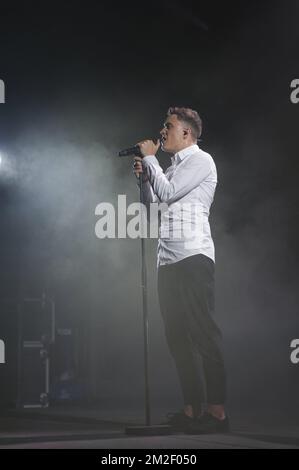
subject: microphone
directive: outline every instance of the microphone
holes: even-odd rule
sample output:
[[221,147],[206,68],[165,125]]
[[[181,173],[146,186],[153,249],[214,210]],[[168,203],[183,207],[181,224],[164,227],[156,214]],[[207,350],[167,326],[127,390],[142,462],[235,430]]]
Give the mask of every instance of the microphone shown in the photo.
[[131,147],[120,151],[118,155],[120,157],[124,157],[133,155],[138,156],[142,155],[141,154],[140,149],[138,145],[133,146],[135,147]]

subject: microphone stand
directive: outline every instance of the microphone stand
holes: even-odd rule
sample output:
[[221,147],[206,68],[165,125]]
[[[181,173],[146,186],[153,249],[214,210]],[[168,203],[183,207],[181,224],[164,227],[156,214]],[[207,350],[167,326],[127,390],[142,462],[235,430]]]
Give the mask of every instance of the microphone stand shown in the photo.
[[149,357],[148,350],[149,352],[148,317],[147,284],[147,275],[145,249],[145,239],[143,236],[144,232],[143,227],[143,213],[142,213],[144,201],[143,192],[143,179],[141,174],[139,178],[141,213],[140,229],[141,235],[141,278],[142,300],[143,322],[144,352],[144,373],[145,395],[145,426],[130,426],[125,429],[126,434],[133,435],[147,436],[154,435],[166,435],[171,433],[171,426],[167,425],[151,425],[151,410],[150,403],[149,380]]
[[148,336],[148,313],[147,290],[147,273],[145,251],[145,240],[143,236],[143,222],[144,222],[142,214],[144,201],[143,194],[143,180],[140,176],[140,192],[141,214],[141,219],[140,223],[141,231],[141,281],[142,297],[143,319],[144,352],[144,373],[145,395],[145,414],[146,426],[151,426],[151,411],[150,407],[149,384],[149,370],[148,351],[149,347]]

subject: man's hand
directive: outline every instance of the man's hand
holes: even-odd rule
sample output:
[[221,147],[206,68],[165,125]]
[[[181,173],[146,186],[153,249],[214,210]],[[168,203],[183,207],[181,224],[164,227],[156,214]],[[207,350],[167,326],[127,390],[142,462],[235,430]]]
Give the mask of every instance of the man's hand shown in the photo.
[[[136,177],[139,178],[140,174],[141,176],[143,172],[142,162],[142,158],[137,156],[134,157],[133,171]],[[143,176],[143,182],[147,181],[147,175]]]
[[156,145],[152,140],[148,140],[142,141],[136,144],[137,145],[139,146],[141,154],[141,158],[151,155],[155,155],[158,150],[160,146],[160,143],[159,138]]

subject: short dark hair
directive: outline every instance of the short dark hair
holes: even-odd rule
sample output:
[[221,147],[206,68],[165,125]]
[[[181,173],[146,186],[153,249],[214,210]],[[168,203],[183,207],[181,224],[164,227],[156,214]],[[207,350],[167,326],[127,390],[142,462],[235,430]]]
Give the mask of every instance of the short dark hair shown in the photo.
[[200,138],[202,131],[202,122],[201,118],[198,113],[198,112],[189,108],[181,107],[170,107],[167,112],[167,116],[173,115],[173,114],[177,115],[178,120],[183,121],[190,125],[192,137],[196,140]]

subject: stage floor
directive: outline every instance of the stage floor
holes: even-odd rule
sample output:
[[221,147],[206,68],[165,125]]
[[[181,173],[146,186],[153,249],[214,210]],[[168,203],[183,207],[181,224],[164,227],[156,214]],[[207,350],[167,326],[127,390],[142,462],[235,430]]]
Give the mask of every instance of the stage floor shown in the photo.
[[[102,410],[98,407],[52,407],[44,410],[8,411],[2,412],[0,418],[0,448],[60,449],[65,448],[72,449],[76,448],[89,449],[258,449],[299,448],[299,425],[266,420],[262,423],[253,417],[245,419],[237,416],[231,418],[231,433],[224,435],[187,435],[180,433],[163,436],[139,437],[126,436],[124,427],[134,424],[141,424],[140,411],[108,410]],[[158,413],[154,413],[153,424],[159,423]]]

